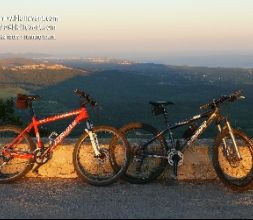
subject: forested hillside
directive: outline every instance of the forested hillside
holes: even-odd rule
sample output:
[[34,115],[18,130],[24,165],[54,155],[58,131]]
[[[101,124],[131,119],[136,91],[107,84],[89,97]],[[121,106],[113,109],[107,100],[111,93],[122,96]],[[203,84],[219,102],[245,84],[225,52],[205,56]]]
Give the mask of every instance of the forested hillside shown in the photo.
[[[36,70],[22,71],[11,71],[1,70],[0,75],[1,91],[3,91],[9,86],[32,93],[42,95],[43,99],[37,102],[35,106],[39,117],[43,117],[48,114],[70,110],[79,106],[79,102],[78,97],[74,95],[73,90],[77,88],[83,89],[96,99],[99,103],[102,109],[98,115],[97,111],[91,111],[90,113],[96,124],[104,123],[119,127],[130,121],[137,120],[144,121],[152,124],[158,127],[164,127],[161,117],[155,118],[151,113],[151,108],[148,103],[150,100],[168,100],[177,103],[169,109],[171,121],[182,119],[196,113],[200,113],[199,106],[223,94],[231,93],[232,91],[242,89],[247,99],[230,105],[224,109],[229,111],[235,125],[253,135],[253,69],[245,69],[209,68],[204,67],[170,66],[147,63],[142,64],[134,63],[129,64],[109,63],[98,64],[80,60],[49,60],[49,64],[56,63],[69,67],[70,69],[51,71]],[[29,118],[27,113],[19,112],[25,119]],[[66,126],[60,123],[60,131]],[[209,136],[214,133],[208,132]],[[80,133],[77,129],[76,133]]]

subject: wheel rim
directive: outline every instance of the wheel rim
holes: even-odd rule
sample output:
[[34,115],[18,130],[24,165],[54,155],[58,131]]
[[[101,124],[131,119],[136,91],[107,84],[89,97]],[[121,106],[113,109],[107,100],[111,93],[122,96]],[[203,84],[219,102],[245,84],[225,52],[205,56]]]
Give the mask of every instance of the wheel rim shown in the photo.
[[[6,146],[14,140],[20,133],[11,129],[2,129],[4,130],[0,130],[0,179],[11,179],[16,177],[23,173],[26,169],[30,162],[30,159],[11,158],[3,155],[2,152]],[[32,153],[30,151],[30,145],[29,141],[25,138],[23,138],[23,140],[12,148],[11,149],[12,152],[17,152],[15,153],[22,152]]]
[[239,186],[243,183],[241,182],[248,179],[251,183],[252,178],[253,164],[252,151],[252,147],[248,140],[237,134],[234,134],[239,151],[242,157],[242,160],[238,160],[233,146],[233,142],[229,134],[227,134],[224,138],[226,142],[227,147],[225,151],[224,145],[222,140],[217,148],[218,156],[218,161],[220,168],[221,171],[225,179],[231,183]]
[[[77,162],[79,170],[81,173],[88,181],[96,183],[101,183],[109,181],[115,178],[122,170],[126,168],[128,161],[128,154],[126,144],[122,139],[116,132],[111,130],[107,130],[103,128],[104,129],[98,129],[94,131],[97,136],[99,144],[101,148],[102,157],[96,157],[88,135],[84,137],[78,148],[77,157]],[[115,169],[113,163],[117,163],[117,169]]]
[[166,155],[166,153],[163,146],[159,140],[157,139],[146,147],[145,149],[141,149],[141,146],[146,143],[150,140],[155,136],[154,134],[144,129],[138,128],[134,128],[136,129],[132,129],[125,132],[125,136],[126,136],[131,148],[133,156],[127,171],[126,174],[129,177],[143,180],[148,179],[157,173],[157,170],[161,168],[161,164],[164,159],[158,158],[152,158],[146,156],[148,155],[158,155],[162,156]]

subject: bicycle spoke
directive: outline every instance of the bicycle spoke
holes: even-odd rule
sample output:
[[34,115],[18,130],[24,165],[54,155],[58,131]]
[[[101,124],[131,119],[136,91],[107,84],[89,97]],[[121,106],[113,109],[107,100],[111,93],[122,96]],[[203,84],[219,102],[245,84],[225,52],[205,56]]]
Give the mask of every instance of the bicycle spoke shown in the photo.
[[[1,150],[2,151],[0,159],[0,183],[9,182],[16,180],[20,178],[24,175],[32,168],[33,160],[31,159],[19,158],[10,155],[16,155],[31,154],[34,150],[34,146],[31,145],[31,139],[29,142],[29,136],[25,135],[16,142],[14,140],[19,136],[22,131],[23,130],[15,126],[10,126],[0,126],[0,143],[2,147]],[[11,143],[15,143],[15,146],[11,146]]]
[[[98,140],[99,146],[100,155],[95,157],[93,147],[88,136],[86,135],[77,149],[78,163],[75,165],[80,176],[89,182],[95,185],[106,185],[116,180],[123,172],[127,168],[126,164],[128,164],[128,148],[126,148],[126,141],[120,136],[121,134],[117,134],[117,131],[109,127],[104,126],[100,129],[92,131],[95,133]],[[80,146],[85,144],[85,148]]]
[[[230,134],[226,129],[222,134],[218,140],[219,143],[215,149],[214,154],[213,160],[215,169],[217,174],[224,184],[235,190],[243,191],[249,188],[253,182],[253,154],[252,150],[251,139],[246,136],[243,132],[233,129],[233,131],[237,145],[238,145],[238,149],[242,157],[239,161],[233,149],[234,145],[233,141],[231,139]],[[228,152],[224,154],[223,146],[222,141],[226,137],[226,143]]]

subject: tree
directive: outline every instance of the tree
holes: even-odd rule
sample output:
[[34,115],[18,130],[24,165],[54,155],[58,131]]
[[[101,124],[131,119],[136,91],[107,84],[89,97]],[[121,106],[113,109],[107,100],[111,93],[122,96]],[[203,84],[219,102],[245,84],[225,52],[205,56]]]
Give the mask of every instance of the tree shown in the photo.
[[10,124],[21,125],[22,123],[20,117],[15,114],[15,110],[14,103],[13,99],[8,99],[4,101],[3,99],[0,99],[0,124]]

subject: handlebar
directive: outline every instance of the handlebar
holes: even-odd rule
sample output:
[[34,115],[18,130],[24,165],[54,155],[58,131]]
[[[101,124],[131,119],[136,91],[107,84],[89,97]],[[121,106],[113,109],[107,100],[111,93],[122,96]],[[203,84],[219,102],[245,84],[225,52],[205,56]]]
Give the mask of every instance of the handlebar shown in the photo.
[[74,90],[74,92],[82,98],[84,98],[88,104],[89,103],[92,107],[93,105],[93,107],[98,106],[98,103],[92,98],[91,97],[91,96],[84,92],[78,89]]
[[206,104],[201,106],[200,107],[201,110],[210,108],[214,108],[227,101],[233,102],[240,99],[244,99],[246,98],[242,95],[242,91],[240,90],[238,91],[237,91],[229,95],[225,95],[220,97],[219,99],[215,99],[209,103]]

